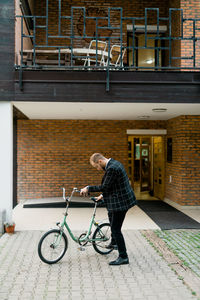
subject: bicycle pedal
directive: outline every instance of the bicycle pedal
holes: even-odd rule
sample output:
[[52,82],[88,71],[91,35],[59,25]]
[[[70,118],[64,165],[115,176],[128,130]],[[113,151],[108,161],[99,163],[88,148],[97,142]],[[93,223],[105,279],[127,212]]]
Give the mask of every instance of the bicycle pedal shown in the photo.
[[85,251],[85,248],[83,247],[78,247],[78,250],[83,251]]

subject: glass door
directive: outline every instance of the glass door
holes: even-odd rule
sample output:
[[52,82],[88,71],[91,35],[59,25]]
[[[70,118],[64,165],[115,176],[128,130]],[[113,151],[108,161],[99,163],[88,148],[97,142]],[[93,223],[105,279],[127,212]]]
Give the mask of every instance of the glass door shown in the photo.
[[134,187],[134,183],[133,172],[134,168],[133,161],[134,149],[133,144],[133,140],[130,136],[128,139],[128,175],[131,186]]
[[131,185],[135,188],[135,185],[139,185],[138,184],[140,180],[140,138],[138,137],[129,136],[128,139],[128,174]]
[[151,143],[150,138],[146,137],[142,137],[141,139],[140,137],[140,191],[149,191],[150,189],[150,147]]
[[130,182],[135,191],[139,194],[144,191],[152,193],[150,195],[160,199],[164,199],[165,179],[165,172],[164,168],[165,164],[164,153],[164,138],[160,136],[128,136],[128,174]]
[[151,174],[150,169],[150,156],[151,138],[149,137],[129,136],[128,139],[128,174],[131,185],[140,192],[145,191],[149,191],[150,189]]

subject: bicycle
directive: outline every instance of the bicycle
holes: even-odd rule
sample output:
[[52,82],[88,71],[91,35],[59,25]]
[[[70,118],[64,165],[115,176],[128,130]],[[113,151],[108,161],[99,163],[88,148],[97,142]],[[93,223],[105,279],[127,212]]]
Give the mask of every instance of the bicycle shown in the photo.
[[[113,249],[106,248],[110,244],[111,238],[111,231],[109,223],[100,223],[100,224],[95,221],[96,211],[98,202],[95,197],[89,198],[95,203],[93,212],[88,231],[81,233],[79,237],[75,236],[72,232],[66,220],[68,215],[68,208],[74,193],[77,192],[81,192],[77,188],[73,188],[70,197],[65,197],[65,188],[62,188],[63,192],[63,198],[66,202],[66,210],[64,214],[64,218],[62,223],[58,222],[56,224],[58,227],[58,229],[52,229],[46,232],[41,238],[38,245],[38,255],[42,261],[48,264],[52,264],[56,263],[63,258],[67,250],[68,246],[68,239],[64,231],[64,227],[66,228],[69,234],[73,241],[79,244],[81,251],[88,243],[93,246],[94,250],[100,254],[105,255],[110,253]],[[95,225],[96,228],[92,236],[92,229]]]

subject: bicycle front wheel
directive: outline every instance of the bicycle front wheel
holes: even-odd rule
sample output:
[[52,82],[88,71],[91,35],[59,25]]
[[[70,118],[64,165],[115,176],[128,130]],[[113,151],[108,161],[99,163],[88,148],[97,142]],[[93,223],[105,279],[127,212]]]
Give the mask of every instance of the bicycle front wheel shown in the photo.
[[46,263],[48,264],[52,264],[56,263],[60,260],[61,260],[65,253],[67,249],[68,245],[68,240],[64,232],[62,232],[56,228],[45,233],[41,238],[38,245],[38,254],[41,260]]
[[104,255],[108,254],[113,251],[113,249],[109,249],[106,247],[110,244],[111,240],[111,231],[110,224],[108,223],[104,223],[100,225],[99,225],[95,231],[93,235],[93,246],[96,252],[97,252],[100,254]]

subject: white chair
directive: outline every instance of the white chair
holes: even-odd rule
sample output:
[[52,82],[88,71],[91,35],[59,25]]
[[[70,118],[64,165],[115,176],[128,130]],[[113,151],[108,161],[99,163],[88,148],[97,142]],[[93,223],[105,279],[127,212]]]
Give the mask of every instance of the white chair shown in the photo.
[[103,41],[97,41],[96,43],[96,40],[92,40],[89,45],[89,46],[88,50],[86,54],[87,58],[82,60],[86,61],[84,62],[84,66],[88,65],[89,67],[92,63],[96,64],[96,55],[97,57],[97,62],[101,65],[105,65],[105,63],[104,52],[105,52],[107,47],[107,43]]
[[[121,52],[121,46],[119,45],[112,45],[110,52],[110,60],[109,65],[117,67],[118,66],[122,66],[123,68],[123,59],[126,51],[125,47],[123,50],[123,47]],[[108,64],[108,60],[107,58],[106,65]]]

